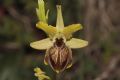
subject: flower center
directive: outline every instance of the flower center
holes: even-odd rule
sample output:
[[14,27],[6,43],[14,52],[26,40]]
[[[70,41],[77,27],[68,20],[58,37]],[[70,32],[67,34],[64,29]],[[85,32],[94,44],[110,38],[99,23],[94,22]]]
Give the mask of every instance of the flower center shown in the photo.
[[58,38],[60,39],[56,38],[55,41],[54,46],[59,47],[63,47],[61,46],[65,45],[63,38]]

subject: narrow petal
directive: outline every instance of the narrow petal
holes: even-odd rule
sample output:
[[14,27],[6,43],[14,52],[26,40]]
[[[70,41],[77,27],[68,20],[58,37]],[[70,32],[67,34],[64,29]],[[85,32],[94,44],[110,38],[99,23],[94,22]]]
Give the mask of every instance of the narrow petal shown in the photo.
[[63,31],[63,33],[68,40],[72,35],[73,33],[81,29],[82,29],[82,25],[80,24],[71,24],[73,25],[66,26]]
[[66,45],[70,47],[71,48],[80,48],[84,47],[88,45],[88,41],[83,40],[81,39],[74,38],[70,39],[70,40],[66,42]]
[[36,27],[44,31],[46,31],[44,32],[50,36],[48,37],[54,37],[54,36],[56,33],[56,28],[52,26],[50,26],[47,24],[43,22],[38,22],[36,25]]
[[35,49],[42,50],[47,49],[53,45],[52,41],[48,38],[38,41],[34,42],[33,41],[30,45],[31,47]]

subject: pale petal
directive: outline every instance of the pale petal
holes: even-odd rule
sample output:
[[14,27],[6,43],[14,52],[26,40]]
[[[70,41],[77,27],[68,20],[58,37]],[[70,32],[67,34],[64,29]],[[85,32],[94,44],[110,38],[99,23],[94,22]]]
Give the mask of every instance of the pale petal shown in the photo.
[[74,38],[70,39],[70,40],[66,42],[66,45],[70,47],[71,48],[80,48],[84,47],[88,45],[88,41],[83,40],[75,38]]
[[53,45],[52,40],[51,42],[50,38],[45,38],[47,39],[43,39],[39,41],[33,42],[30,44],[31,47],[35,49],[42,50],[47,49]]
[[45,31],[45,34],[46,32],[49,36],[50,37],[54,37],[54,36],[56,33],[56,28],[43,22],[38,22],[36,25],[36,27],[44,31]]
[[66,26],[63,31],[64,36],[65,34],[66,39],[67,39],[71,38],[72,34],[77,31],[81,29],[82,29],[82,25],[80,24],[71,24],[73,25]]

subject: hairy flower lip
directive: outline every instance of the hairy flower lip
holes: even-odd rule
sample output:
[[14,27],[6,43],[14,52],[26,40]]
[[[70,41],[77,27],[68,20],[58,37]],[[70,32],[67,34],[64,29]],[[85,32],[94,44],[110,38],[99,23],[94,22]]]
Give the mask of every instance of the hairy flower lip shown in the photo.
[[70,48],[65,45],[63,41],[62,43],[64,45],[59,46],[59,47],[56,45],[52,46],[51,48],[47,49],[46,54],[44,59],[45,63],[50,65],[54,71],[58,72],[57,73],[61,72],[70,67],[69,65],[72,65],[72,61],[71,63],[72,59],[72,52]]

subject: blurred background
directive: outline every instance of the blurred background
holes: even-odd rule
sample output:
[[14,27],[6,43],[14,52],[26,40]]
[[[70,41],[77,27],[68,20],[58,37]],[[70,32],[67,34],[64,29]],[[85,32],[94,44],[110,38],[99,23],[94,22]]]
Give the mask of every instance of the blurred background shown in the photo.
[[[73,66],[69,69],[66,70],[62,73],[58,75],[48,66],[45,66],[43,62],[45,53],[45,51],[40,51],[33,49],[29,46],[30,42],[31,42],[46,38],[48,36],[41,30],[37,29],[35,25],[38,21],[38,19],[36,15],[37,1],[38,0],[0,0],[0,80],[37,80],[36,76],[35,78],[33,69],[36,67],[40,67],[42,70],[46,72],[46,74],[52,78],[52,80],[120,80],[120,0],[61,0],[62,4],[63,14],[65,25],[69,25],[75,23],[80,23],[83,25],[84,29],[74,34],[74,37],[80,38],[86,40],[88,40],[89,44],[87,47],[75,50],[73,50]],[[45,0],[46,4],[46,8],[50,10],[49,19],[49,24],[55,26],[56,20],[56,8],[57,0]]]

